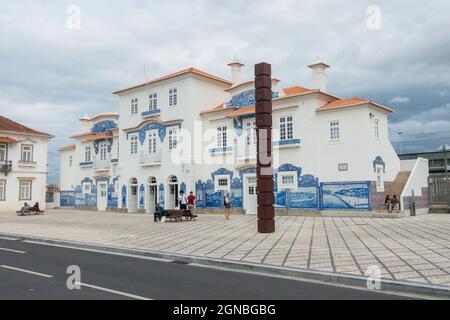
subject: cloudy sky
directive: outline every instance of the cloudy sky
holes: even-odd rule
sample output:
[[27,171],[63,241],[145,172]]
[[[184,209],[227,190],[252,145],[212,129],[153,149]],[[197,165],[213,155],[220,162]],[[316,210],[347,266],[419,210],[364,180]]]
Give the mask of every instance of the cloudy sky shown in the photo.
[[[448,17],[450,2],[425,0],[409,1],[344,1],[290,0],[269,1],[255,0],[179,0],[149,1],[137,0],[95,1],[0,0],[0,114],[56,136],[50,144],[52,170],[57,170],[57,148],[70,142],[69,136],[79,129],[77,121],[83,114],[93,115],[105,111],[117,111],[118,101],[111,91],[144,81],[143,64],[150,79],[191,66],[228,78],[229,72],[226,63],[236,56],[248,66],[263,61],[272,63],[275,76],[283,80],[282,85],[312,85],[311,72],[305,66],[320,57],[332,66],[328,74],[328,91],[342,97],[366,97],[398,110],[391,118],[391,133],[394,146],[401,152],[435,149],[444,142],[450,143],[450,23]],[[80,29],[73,21],[72,4],[80,9]],[[251,66],[244,69],[245,77],[251,78]]]

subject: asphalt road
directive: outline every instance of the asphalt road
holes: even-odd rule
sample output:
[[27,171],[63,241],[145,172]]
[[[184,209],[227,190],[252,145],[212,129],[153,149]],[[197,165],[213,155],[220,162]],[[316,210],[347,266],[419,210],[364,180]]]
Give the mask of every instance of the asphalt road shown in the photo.
[[[0,239],[0,300],[20,299],[97,300],[149,299],[154,300],[279,300],[314,299],[402,299],[402,297],[373,291],[363,290],[254,274],[236,272],[177,263],[170,261],[162,261],[87,251],[16,241]],[[67,286],[67,270],[68,266],[78,266],[81,271],[81,290],[69,290]]]

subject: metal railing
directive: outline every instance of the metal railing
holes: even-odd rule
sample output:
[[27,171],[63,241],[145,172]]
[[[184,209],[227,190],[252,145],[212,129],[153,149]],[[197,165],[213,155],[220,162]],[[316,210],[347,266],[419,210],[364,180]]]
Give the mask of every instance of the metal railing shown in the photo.
[[1,160],[3,161],[0,161],[0,172],[7,173],[9,173],[12,169],[12,161],[5,160]]
[[156,165],[161,163],[162,161],[162,154],[161,150],[159,150],[155,153],[141,153],[139,158],[141,166],[142,165]]
[[107,158],[103,160],[101,159],[94,159],[94,170],[109,170],[111,166],[111,162],[110,157],[107,157]]
[[446,205],[450,206],[450,177],[444,174],[440,175],[431,175],[428,180],[429,184],[430,204],[433,205]]
[[236,151],[237,155],[237,160],[240,161],[248,160],[252,160],[256,159],[256,157],[257,149],[255,144],[251,144],[253,145],[246,145],[236,149],[238,150]]

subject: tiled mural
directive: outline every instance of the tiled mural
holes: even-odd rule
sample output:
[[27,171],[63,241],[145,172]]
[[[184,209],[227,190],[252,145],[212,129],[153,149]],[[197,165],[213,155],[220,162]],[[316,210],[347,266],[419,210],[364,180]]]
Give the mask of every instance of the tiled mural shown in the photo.
[[371,210],[370,197],[370,182],[346,182],[342,183],[321,183],[321,208],[325,210],[329,209],[346,210]]

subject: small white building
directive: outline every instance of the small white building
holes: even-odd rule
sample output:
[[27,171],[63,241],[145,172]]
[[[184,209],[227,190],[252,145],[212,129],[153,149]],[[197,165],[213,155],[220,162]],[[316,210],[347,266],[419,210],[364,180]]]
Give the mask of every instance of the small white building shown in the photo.
[[9,212],[14,212],[22,207],[25,202],[33,206],[37,201],[41,209],[45,209],[46,201],[47,155],[47,148],[51,135],[34,130],[4,117],[0,115],[0,213]]
[[[101,210],[120,209],[129,212],[143,212],[152,213],[157,202],[169,209],[177,207],[178,191],[195,192],[199,208],[222,208],[224,194],[230,192],[232,199],[232,206],[237,209],[244,209],[247,214],[256,214],[256,141],[254,81],[241,81],[241,63],[236,60],[230,63],[232,82],[192,67],[136,86],[114,92],[119,98],[119,113],[81,119],[83,132],[74,136],[75,145],[61,149],[61,202],[63,206],[87,207]],[[280,80],[273,78],[273,126],[275,173],[274,190],[277,208],[281,210],[342,210],[371,211],[383,208],[385,195],[394,193],[400,196],[409,180],[414,179],[414,173],[402,174],[399,160],[389,140],[388,117],[393,110],[367,99],[355,98],[340,98],[327,92],[325,70],[330,67],[321,61],[309,66],[313,71],[314,85],[310,88],[296,86],[287,88],[280,86]],[[416,197],[427,197],[426,185],[422,185],[424,189],[416,192]]]

